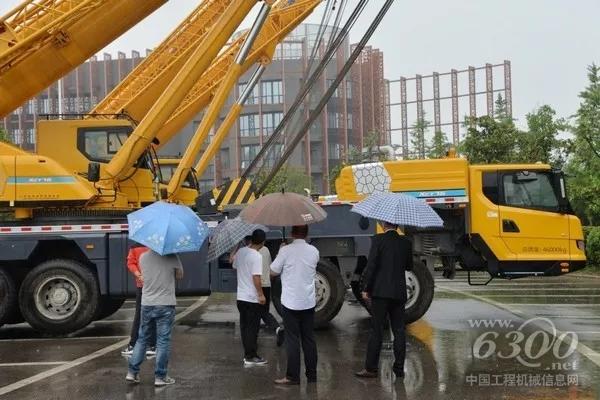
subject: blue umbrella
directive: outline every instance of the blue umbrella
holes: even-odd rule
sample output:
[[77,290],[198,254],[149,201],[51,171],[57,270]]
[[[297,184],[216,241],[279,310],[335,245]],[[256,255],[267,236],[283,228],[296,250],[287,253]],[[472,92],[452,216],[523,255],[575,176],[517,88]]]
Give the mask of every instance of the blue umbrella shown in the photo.
[[428,227],[443,227],[443,221],[433,209],[422,200],[400,193],[377,193],[370,196],[353,206],[352,211],[366,217],[388,222],[393,224],[405,226],[411,226],[423,228]]
[[188,207],[164,202],[156,202],[151,205],[129,214],[128,218],[130,239],[144,245],[162,255],[194,251],[198,251],[208,236],[209,230],[205,223]]

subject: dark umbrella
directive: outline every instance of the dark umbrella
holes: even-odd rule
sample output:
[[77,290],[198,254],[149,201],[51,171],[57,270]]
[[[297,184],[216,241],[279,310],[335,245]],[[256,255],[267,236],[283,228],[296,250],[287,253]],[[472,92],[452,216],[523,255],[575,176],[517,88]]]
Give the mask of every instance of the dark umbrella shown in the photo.
[[245,208],[240,214],[241,219],[249,223],[252,223],[275,226],[286,226],[305,225],[315,223],[323,220],[327,217],[327,213],[317,204],[308,197],[294,193],[281,192],[269,194],[259,198]]

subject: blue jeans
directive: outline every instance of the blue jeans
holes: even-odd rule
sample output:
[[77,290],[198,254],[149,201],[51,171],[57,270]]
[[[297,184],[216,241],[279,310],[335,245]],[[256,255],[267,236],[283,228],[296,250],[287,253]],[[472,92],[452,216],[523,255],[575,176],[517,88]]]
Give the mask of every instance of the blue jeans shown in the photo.
[[138,339],[133,350],[133,353],[129,361],[129,371],[135,374],[139,373],[141,364],[144,361],[147,345],[151,345],[150,340],[152,325],[156,324],[156,354],[155,377],[164,379],[167,375],[167,370],[170,351],[171,333],[174,322],[175,312],[175,306],[142,306],[141,311],[141,325]]

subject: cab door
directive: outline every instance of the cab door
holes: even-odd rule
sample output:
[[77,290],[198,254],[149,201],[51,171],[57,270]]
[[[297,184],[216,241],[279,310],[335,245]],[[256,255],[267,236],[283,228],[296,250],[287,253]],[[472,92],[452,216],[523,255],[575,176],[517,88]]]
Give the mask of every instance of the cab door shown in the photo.
[[499,171],[500,201],[499,211],[500,233],[502,239],[510,250],[515,253],[518,261],[556,261],[569,259],[569,216],[560,212],[559,200],[553,185],[553,177],[551,171],[512,170],[510,171]]

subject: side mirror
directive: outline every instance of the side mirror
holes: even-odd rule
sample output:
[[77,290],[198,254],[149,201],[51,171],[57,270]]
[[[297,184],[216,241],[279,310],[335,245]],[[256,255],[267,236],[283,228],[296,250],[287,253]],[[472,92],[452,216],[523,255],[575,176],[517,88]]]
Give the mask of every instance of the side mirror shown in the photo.
[[88,164],[88,168],[87,177],[88,181],[91,182],[95,183],[99,181],[100,179],[100,164],[96,162],[91,162]]
[[558,170],[554,170],[556,171],[552,171],[554,189],[558,200],[559,208],[560,213],[572,213],[570,203],[567,196],[566,189],[566,184],[563,172]]

